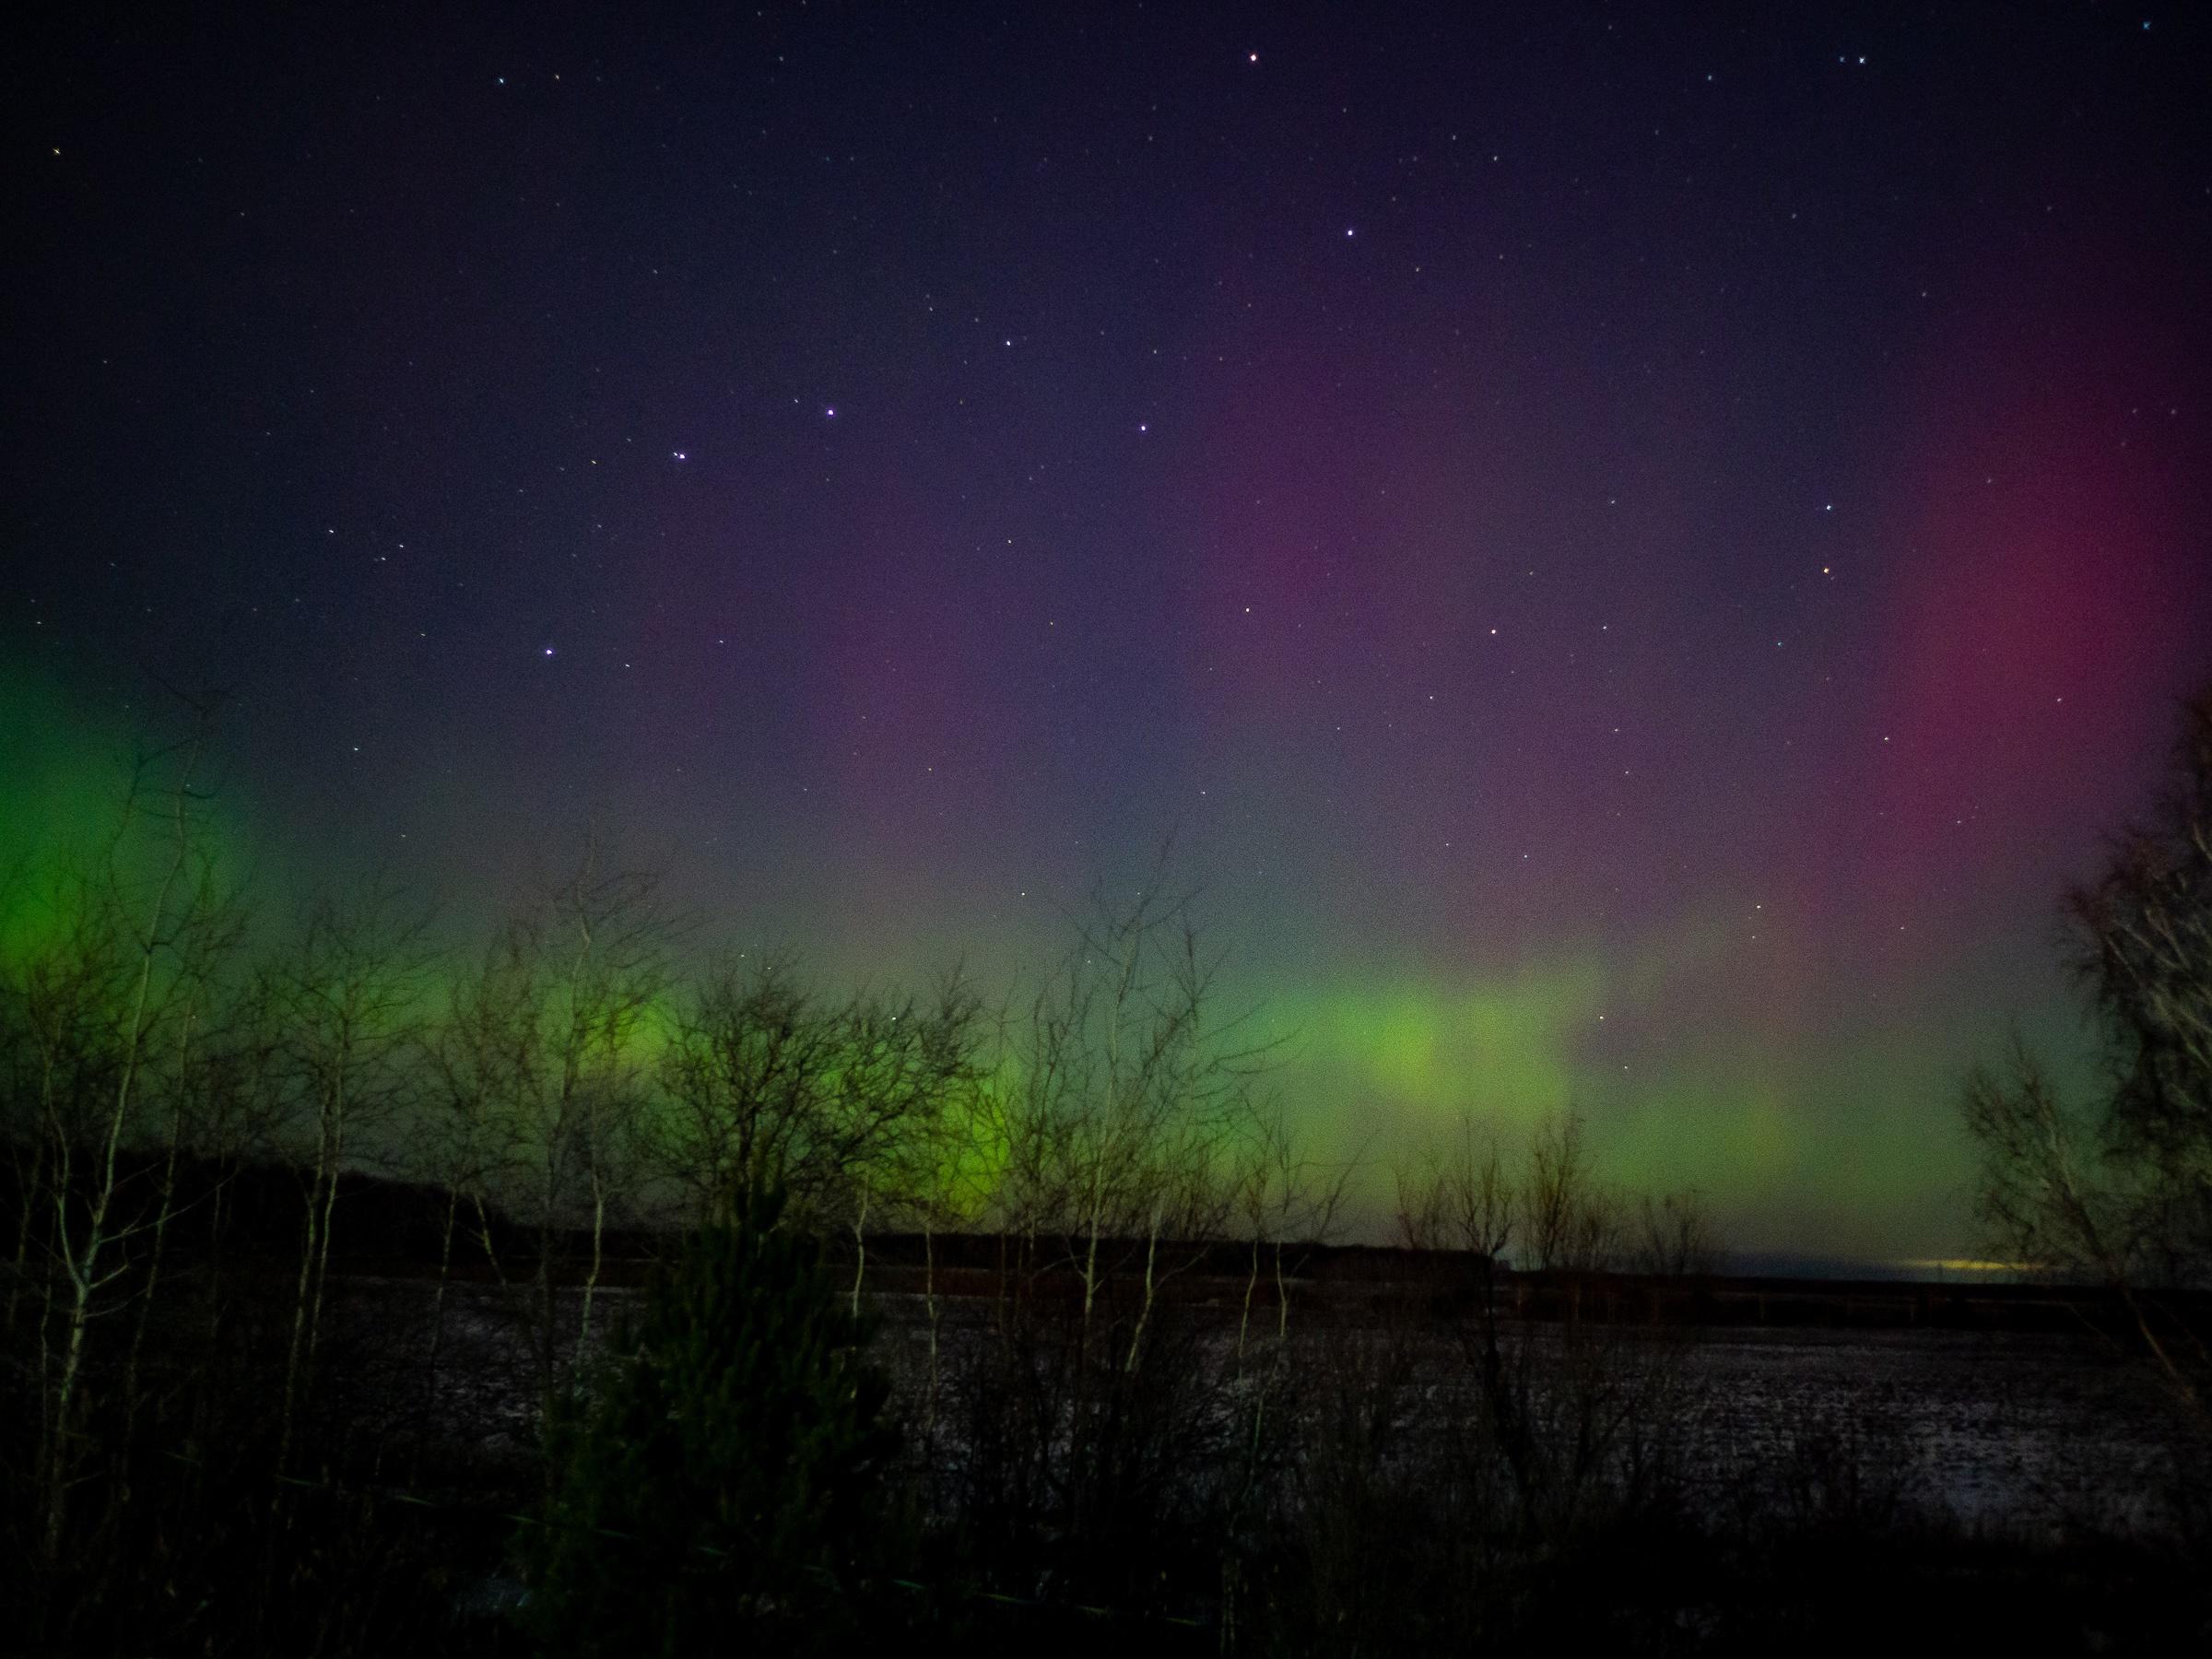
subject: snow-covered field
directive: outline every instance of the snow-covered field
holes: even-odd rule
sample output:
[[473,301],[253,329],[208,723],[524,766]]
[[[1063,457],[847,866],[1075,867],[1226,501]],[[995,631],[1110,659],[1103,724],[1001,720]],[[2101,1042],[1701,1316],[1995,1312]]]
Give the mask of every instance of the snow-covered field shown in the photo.
[[[2081,1338],[2025,1333],[1733,1328],[1668,1341],[1678,1381],[1677,1430],[1692,1487],[1719,1503],[1748,1484],[1849,1473],[1870,1500],[2005,1526],[2156,1527],[2175,1469],[2151,1385],[2140,1369]],[[336,1300],[335,1349],[348,1370],[344,1409],[371,1430],[446,1447],[456,1460],[524,1458],[533,1436],[537,1372],[498,1288],[468,1284],[449,1290],[435,1386],[426,1377],[430,1292],[416,1281],[354,1278]],[[910,1402],[926,1374],[926,1338],[916,1299],[883,1298],[877,1345]],[[1403,1409],[1417,1444],[1424,1404],[1454,1386],[1455,1346],[1441,1333],[1425,1339],[1419,1378]],[[954,1317],[941,1330],[941,1374],[952,1375],[976,1335]],[[593,1321],[602,1334],[634,1306],[634,1291],[600,1291]]]
[[1689,1353],[1689,1440],[1715,1479],[1787,1462],[1806,1443],[1826,1441],[1855,1457],[1864,1478],[1889,1484],[1906,1507],[1941,1506],[1963,1520],[1995,1523],[2045,1520],[2132,1528],[2153,1523],[2172,1458],[2159,1431],[2158,1404],[2142,1372],[2087,1341],[2041,1334],[1933,1331],[1736,1330],[1705,1334]]

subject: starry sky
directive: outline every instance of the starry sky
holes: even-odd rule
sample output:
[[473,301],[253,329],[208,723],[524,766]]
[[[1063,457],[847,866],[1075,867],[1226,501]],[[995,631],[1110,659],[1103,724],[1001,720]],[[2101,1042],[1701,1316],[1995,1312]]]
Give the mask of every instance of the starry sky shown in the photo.
[[894,984],[961,957],[986,984],[1013,985],[1092,888],[1135,892],[1162,843],[1225,962],[1222,996],[1285,1042],[1273,1086],[1318,1147],[1386,1167],[1473,1109],[1517,1127],[1571,1107],[1619,1180],[1702,1190],[1741,1248],[1904,1259],[1971,1253],[1959,1077],[2012,1028],[2086,1064],[2053,947],[2056,897],[2156,782],[2178,698],[2212,674],[2212,153],[2204,127],[2212,35],[2192,8],[2110,6],[910,7],[783,5],[719,8],[57,11],[7,54],[6,432],[0,484],[0,740],[11,847],[70,833],[169,685],[225,692],[223,813],[275,891],[391,864],[472,918],[596,819],[724,941],[790,942],[825,981]]

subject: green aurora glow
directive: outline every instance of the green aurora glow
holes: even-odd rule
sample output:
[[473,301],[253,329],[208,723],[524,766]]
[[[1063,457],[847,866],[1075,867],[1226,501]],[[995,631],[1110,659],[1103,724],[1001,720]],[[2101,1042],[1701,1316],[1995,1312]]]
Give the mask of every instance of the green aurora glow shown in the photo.
[[[1977,1054],[1956,1018],[1926,1013],[1840,1032],[1815,1025],[1782,1041],[1746,1029],[1720,1041],[1688,1028],[1630,1036],[1641,1012],[1709,1000],[1745,935],[1746,903],[1724,896],[1624,947],[1583,942],[1486,973],[1376,972],[1350,982],[1284,978],[1260,964],[1232,964],[1229,982],[1258,1019],[1250,1031],[1279,1044],[1262,1087],[1283,1103],[1312,1157],[1360,1162],[1351,1186],[1363,1235],[1386,1237],[1393,1175],[1471,1122],[1512,1142],[1569,1112],[1583,1117],[1603,1174],[1630,1191],[1696,1190],[1710,1202],[1732,1243],[1870,1256],[1957,1253],[1967,1241],[1971,1153],[1951,1115],[1959,1080]],[[14,874],[0,909],[0,950],[16,961],[68,925],[65,876],[71,862],[119,843],[141,871],[159,850],[143,824],[116,843],[135,735],[51,680],[17,671],[0,677],[0,758],[17,803],[0,825],[0,856]],[[227,798],[205,810],[194,831],[225,869],[270,868],[265,838],[250,834]],[[437,971],[424,982],[424,1006],[442,1006],[482,950],[481,931],[453,924]],[[2081,1037],[2065,1007],[2047,995],[2032,1029],[2081,1075]],[[639,1023],[632,1056],[648,1064],[673,1030],[675,1013],[665,998]],[[1986,973],[1979,982],[1989,1007],[1987,1053],[2002,1040],[2006,986]],[[257,912],[265,924],[284,910],[277,884],[257,880]],[[966,1187],[988,1184],[992,1157],[978,1151],[957,1174]],[[1020,975],[1005,968],[985,987],[992,994],[1017,990]],[[1002,1057],[994,1087],[1012,1088],[1018,1063]]]

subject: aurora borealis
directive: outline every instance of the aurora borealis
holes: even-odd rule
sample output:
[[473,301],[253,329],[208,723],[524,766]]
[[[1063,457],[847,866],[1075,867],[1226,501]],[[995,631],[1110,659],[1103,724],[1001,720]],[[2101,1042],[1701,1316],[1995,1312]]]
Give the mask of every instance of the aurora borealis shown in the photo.
[[2082,1061],[2053,943],[2056,898],[2154,784],[2178,698],[2212,674],[2206,25],[2184,10],[1811,8],[1689,16],[1609,6],[1255,12],[778,6],[579,20],[518,13],[52,19],[10,68],[10,359],[0,681],[6,852],[88,831],[114,760],[171,686],[228,689],[224,814],[276,890],[388,864],[471,918],[592,818],[614,825],[717,938],[789,942],[826,982],[901,982],[963,957],[985,984],[1010,985],[1092,884],[1131,888],[1164,839],[1226,963],[1222,994],[1285,1044],[1274,1084],[1321,1147],[1387,1166],[1473,1109],[1518,1124],[1574,1108],[1620,1180],[1703,1189],[1739,1248],[1895,1258],[1972,1253],[1958,1080],[2013,1027]]

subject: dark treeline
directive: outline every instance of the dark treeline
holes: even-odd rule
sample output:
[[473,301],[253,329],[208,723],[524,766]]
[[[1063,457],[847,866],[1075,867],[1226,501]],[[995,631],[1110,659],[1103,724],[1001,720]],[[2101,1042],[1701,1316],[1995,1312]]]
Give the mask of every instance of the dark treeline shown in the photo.
[[1709,1276],[1715,1244],[1693,1197],[1629,1195],[1599,1181],[1572,1120],[1511,1146],[1476,1128],[1395,1181],[1400,1280],[1432,1281],[1353,1319],[1322,1317],[1323,1251],[1340,1228],[1349,1171],[1307,1155],[1265,1092],[1270,1055],[1217,1016],[1214,969],[1181,905],[1156,893],[1095,913],[1023,999],[991,1007],[956,974],[922,997],[824,994],[787,958],[715,957],[596,841],[471,949],[443,947],[407,894],[374,879],[278,924],[253,914],[207,853],[192,745],[146,767],[111,843],[18,885],[0,970],[0,1111],[6,1261],[0,1448],[8,1607],[29,1648],[92,1652],[686,1651],[735,1622],[770,1648],[830,1650],[901,1637],[1243,1653],[1454,1652],[1588,1635],[1646,1650],[1870,1635],[1848,1592],[1866,1582],[1974,1633],[2145,1632],[2204,1616],[2178,1559],[2130,1545],[2090,1580],[2043,1575],[2028,1546],[1929,1529],[1830,1424],[1806,1425],[1760,1479],[1693,1506],[1684,1420],[1693,1330],[1648,1288]]

